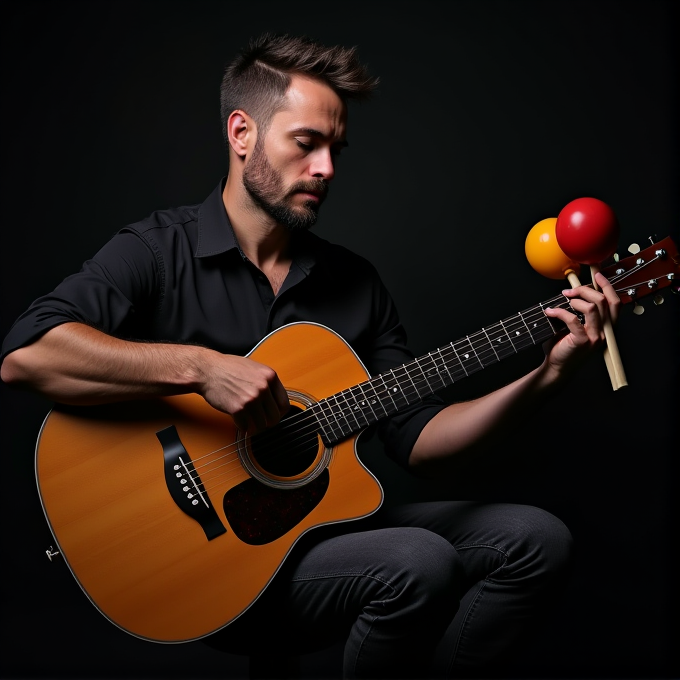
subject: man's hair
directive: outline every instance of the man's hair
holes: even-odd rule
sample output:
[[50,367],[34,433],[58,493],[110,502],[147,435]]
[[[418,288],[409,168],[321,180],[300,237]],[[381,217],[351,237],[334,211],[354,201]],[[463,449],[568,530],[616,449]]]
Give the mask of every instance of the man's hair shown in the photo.
[[378,79],[371,76],[365,66],[359,62],[356,52],[356,47],[326,46],[305,36],[296,37],[284,34],[266,33],[254,39],[226,66],[221,85],[221,114],[223,135],[228,148],[226,127],[229,116],[235,109],[242,109],[256,122],[261,133],[265,133],[274,114],[281,108],[293,75],[301,75],[322,81],[332,88],[344,102],[350,99],[360,100],[368,98],[378,83]]

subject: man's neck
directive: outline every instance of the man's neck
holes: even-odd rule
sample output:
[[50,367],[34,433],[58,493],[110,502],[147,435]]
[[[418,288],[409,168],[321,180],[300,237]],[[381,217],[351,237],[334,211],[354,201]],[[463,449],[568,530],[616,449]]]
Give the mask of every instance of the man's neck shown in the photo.
[[236,200],[230,188],[228,180],[223,193],[223,202],[239,246],[248,260],[264,273],[269,280],[273,290],[277,293],[287,274],[293,259],[290,250],[291,242],[291,235],[288,229],[280,225],[240,192]]

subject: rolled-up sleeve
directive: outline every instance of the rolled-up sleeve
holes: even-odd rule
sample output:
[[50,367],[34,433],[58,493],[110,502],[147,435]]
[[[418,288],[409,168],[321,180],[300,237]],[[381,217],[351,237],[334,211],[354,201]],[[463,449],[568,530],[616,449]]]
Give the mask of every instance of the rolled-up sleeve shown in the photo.
[[113,335],[118,334],[132,317],[144,312],[158,295],[159,285],[159,268],[156,254],[136,233],[123,231],[115,236],[91,259],[85,262],[79,272],[66,278],[50,293],[36,299],[26,311],[16,320],[3,342],[0,362],[13,351],[35,341],[52,328],[68,322],[78,322],[86,324]]

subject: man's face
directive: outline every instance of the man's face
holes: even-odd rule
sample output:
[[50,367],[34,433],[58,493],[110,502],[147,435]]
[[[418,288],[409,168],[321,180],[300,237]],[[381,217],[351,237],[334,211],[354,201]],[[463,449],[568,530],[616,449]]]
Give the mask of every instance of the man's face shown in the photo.
[[276,221],[291,230],[309,229],[317,220],[319,209],[327,194],[329,184],[335,173],[335,162],[340,151],[345,145],[346,107],[334,91],[323,83],[295,76],[286,95],[285,107],[275,114],[265,138],[258,136],[253,152],[244,169],[243,184],[254,202]]

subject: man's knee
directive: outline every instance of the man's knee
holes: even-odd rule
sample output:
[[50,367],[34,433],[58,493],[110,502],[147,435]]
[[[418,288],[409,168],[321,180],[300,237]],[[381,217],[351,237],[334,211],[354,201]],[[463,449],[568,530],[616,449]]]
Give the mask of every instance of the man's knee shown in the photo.
[[558,518],[545,510],[531,506],[517,506],[512,514],[512,523],[515,534],[514,543],[509,551],[508,565],[517,574],[530,570],[533,578],[548,581],[560,578],[569,573],[573,551],[573,537],[566,525]]
[[400,598],[416,603],[419,609],[439,609],[443,603],[457,603],[460,593],[462,567],[460,559],[456,551],[447,540],[432,532],[420,528],[402,527],[384,530],[389,536],[389,556],[385,554],[385,559],[391,562],[391,585],[400,592]]

